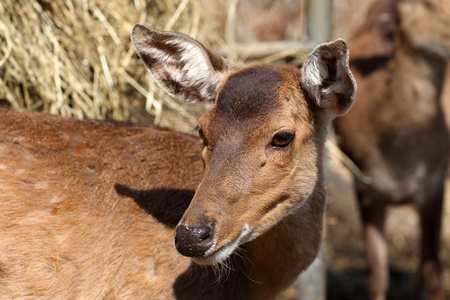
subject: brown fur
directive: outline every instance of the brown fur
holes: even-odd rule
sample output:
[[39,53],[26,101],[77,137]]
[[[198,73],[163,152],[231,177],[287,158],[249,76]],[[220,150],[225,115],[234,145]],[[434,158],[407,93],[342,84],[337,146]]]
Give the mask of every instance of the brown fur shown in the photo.
[[[439,270],[438,255],[445,172],[448,163],[449,151],[449,136],[440,102],[445,71],[446,62],[450,57],[450,17],[443,14],[429,1],[399,1],[397,8],[392,10],[393,1],[381,1],[376,3],[372,11],[380,11],[379,7],[391,7],[391,12],[399,11],[391,16],[391,20],[397,20],[392,30],[393,39],[392,54],[385,50],[375,56],[358,57],[351,60],[351,67],[359,87],[358,100],[350,113],[335,122],[337,132],[340,136],[341,147],[365,174],[371,178],[370,184],[357,180],[357,191],[362,217],[366,230],[367,257],[370,272],[369,283],[372,299],[383,299],[388,287],[388,282],[386,244],[382,236],[385,213],[387,204],[416,203],[421,219],[422,239],[420,269],[427,268],[418,272],[415,297],[419,297],[423,286],[427,286],[433,299],[443,299],[442,290],[436,282],[437,274],[430,274]],[[356,38],[355,48],[361,46],[360,40],[363,33],[359,32]],[[354,51],[364,53],[360,48]],[[421,277],[425,272],[430,275]]]
[[[156,127],[132,124],[68,119],[46,115],[0,110],[0,262],[0,299],[22,298],[36,299],[274,299],[310,264],[317,254],[323,235],[325,198],[322,168],[322,156],[327,124],[334,115],[328,111],[338,104],[341,112],[348,110],[352,103],[356,88],[348,67],[348,51],[343,41],[321,45],[313,52],[315,61],[305,71],[307,77],[315,73],[317,64],[326,66],[321,75],[332,72],[336,81],[346,81],[337,88],[348,107],[332,102],[334,93],[320,98],[307,97],[300,86],[303,81],[300,70],[288,67],[259,66],[250,68],[240,67],[225,61],[188,37],[172,33],[159,32],[138,24],[131,35],[136,48],[153,75],[166,91],[177,95],[175,86],[190,93],[179,93],[181,100],[194,99],[203,93],[197,87],[206,88],[208,95],[196,101],[210,101],[210,97],[221,99],[199,121],[204,145],[195,137]],[[248,224],[251,237],[218,261],[213,261],[204,254],[189,258],[178,253],[173,245],[176,228],[189,225],[188,229],[204,222],[214,222],[214,250],[219,251],[239,235],[243,224]],[[290,130],[296,133],[291,143],[283,148],[271,145],[278,130]],[[209,77],[187,71],[181,68],[194,61],[208,66]],[[269,80],[260,89],[271,94],[257,107],[251,105],[261,80]],[[305,85],[307,89],[319,89],[333,83],[328,81]],[[322,52],[326,50],[328,66],[322,63]],[[163,62],[168,57],[177,61],[169,66]],[[179,43],[165,49],[167,40]],[[322,99],[327,99],[326,108],[320,108]],[[219,82],[213,77],[224,71]],[[193,55],[186,45],[192,46],[197,56]],[[250,106],[255,110],[251,113],[246,113]]]
[[[0,110],[0,125],[0,208],[2,215],[0,226],[0,260],[1,270],[0,299],[23,298],[27,295],[37,298],[59,299],[146,298],[149,290],[161,295],[169,294],[165,281],[174,282],[177,274],[183,273],[189,266],[189,260],[179,255],[171,245],[174,227],[186,208],[203,173],[203,166],[199,156],[201,145],[194,137],[146,126],[117,123],[73,120],[39,114],[22,113]],[[166,274],[163,278],[157,274]]]

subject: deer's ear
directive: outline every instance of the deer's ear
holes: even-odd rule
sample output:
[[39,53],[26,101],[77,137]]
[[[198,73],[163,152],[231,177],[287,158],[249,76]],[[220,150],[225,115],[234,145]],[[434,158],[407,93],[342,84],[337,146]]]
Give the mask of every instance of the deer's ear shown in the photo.
[[335,116],[339,116],[345,114],[351,107],[354,101],[357,88],[356,83],[349,68],[349,51],[346,43],[343,39],[339,39],[332,42],[320,44],[308,55],[302,67],[302,80],[301,85],[304,90],[309,96],[318,106],[330,112]]
[[214,102],[220,82],[224,75],[230,68],[232,64],[220,56],[211,52],[198,42],[190,37],[180,34],[169,32],[158,31],[141,24],[136,24],[132,30],[131,35],[132,42],[136,51],[157,84],[171,96],[183,101],[194,102]]

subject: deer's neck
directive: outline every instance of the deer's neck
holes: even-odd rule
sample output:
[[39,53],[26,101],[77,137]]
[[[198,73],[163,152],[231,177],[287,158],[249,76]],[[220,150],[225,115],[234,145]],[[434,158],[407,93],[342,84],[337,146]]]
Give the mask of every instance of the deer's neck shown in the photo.
[[276,296],[296,280],[300,272],[304,270],[310,265],[317,255],[324,233],[324,214],[326,199],[322,173],[320,172],[317,184],[313,193],[305,202],[301,209],[296,213],[279,222],[276,226],[260,237],[247,244],[243,252],[244,260],[248,259],[243,270],[244,274],[248,280],[248,289],[252,299],[271,299],[270,295]]

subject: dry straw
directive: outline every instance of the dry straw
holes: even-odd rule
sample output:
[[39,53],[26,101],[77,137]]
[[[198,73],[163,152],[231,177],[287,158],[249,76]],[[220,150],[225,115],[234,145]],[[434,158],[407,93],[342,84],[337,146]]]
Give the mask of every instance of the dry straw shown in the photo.
[[197,118],[196,108],[185,108],[179,103],[163,95],[145,74],[145,69],[135,54],[130,42],[129,34],[133,25],[138,22],[145,23],[160,29],[174,30],[195,36],[203,34],[203,42],[207,45],[216,43],[209,36],[207,27],[201,32],[199,26],[202,16],[198,2],[189,0],[133,0],[47,0],[1,0],[0,5],[0,105],[18,110],[33,110],[73,117],[97,119],[112,119],[161,123],[170,126],[170,120],[164,120],[163,111],[168,112],[167,116],[177,115],[177,123],[193,124]]

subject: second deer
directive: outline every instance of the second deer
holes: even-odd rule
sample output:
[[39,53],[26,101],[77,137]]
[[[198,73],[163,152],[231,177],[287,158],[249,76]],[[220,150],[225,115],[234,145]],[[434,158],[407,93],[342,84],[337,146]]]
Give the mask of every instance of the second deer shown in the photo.
[[[356,189],[365,232],[367,261],[370,272],[369,287],[372,299],[384,299],[388,288],[387,244],[383,236],[383,230],[387,206],[393,204],[414,203],[420,216],[421,238],[421,257],[414,293],[414,299],[421,299],[424,286],[428,291],[432,299],[444,299],[440,279],[440,265],[438,259],[445,176],[449,158],[449,135],[440,101],[445,74],[446,61],[450,58],[450,17],[446,15],[431,1],[382,1],[376,3],[367,22],[372,22],[357,34],[351,49],[353,53],[362,55],[351,60],[351,67],[359,87],[358,100],[350,113],[335,122],[341,148],[370,179],[356,178]],[[393,17],[390,22],[385,23],[387,13]],[[363,57],[365,51],[372,51],[371,55]]]

